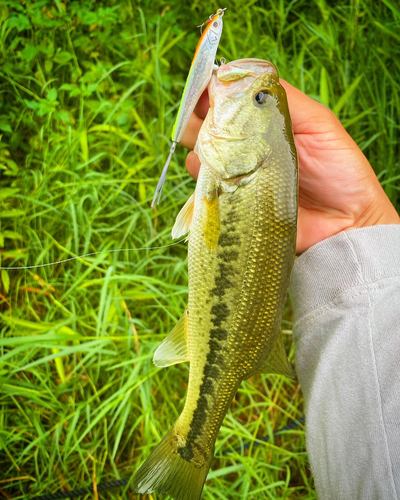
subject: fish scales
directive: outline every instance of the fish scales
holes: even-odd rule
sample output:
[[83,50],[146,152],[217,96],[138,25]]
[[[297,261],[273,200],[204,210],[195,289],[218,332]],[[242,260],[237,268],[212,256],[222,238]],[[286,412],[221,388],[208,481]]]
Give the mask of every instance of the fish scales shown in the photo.
[[[171,430],[138,473],[139,492],[151,492],[158,487],[178,500],[195,500],[199,498],[213,456],[215,443],[220,427],[240,383],[259,370],[290,374],[284,354],[280,327],[295,250],[297,215],[297,161],[285,93],[280,85],[275,67],[266,61],[247,59],[223,65],[213,76],[209,86],[210,109],[199,135],[195,150],[202,161],[195,192],[188,248],[189,278],[189,299],[187,317],[187,350],[190,361],[189,383],[185,407]],[[165,472],[161,473],[155,462],[167,440],[171,464],[163,456]],[[151,469],[145,467],[153,455],[154,476],[150,481]]]
[[[271,346],[275,333],[279,328],[293,254],[293,242],[287,237],[293,234],[297,214],[291,206],[283,207],[281,199],[274,197],[274,192],[282,192],[290,186],[279,171],[263,170],[257,178],[256,196],[254,196],[254,186],[249,184],[235,193],[220,196],[221,237],[214,253],[207,252],[202,229],[202,206],[196,207],[189,246],[190,288],[194,290],[189,299],[189,326],[191,367],[187,403],[181,417],[182,428],[195,427],[197,432],[189,432],[188,446],[197,448],[202,456],[213,453],[213,444],[220,426],[240,382],[249,377]],[[275,217],[275,211],[268,208],[280,204],[282,212],[287,209],[292,219]],[[204,182],[207,192],[207,177],[212,176],[206,167],[202,167],[198,183]],[[197,424],[202,421],[201,431],[192,424]],[[210,274],[205,278],[206,268]],[[265,213],[274,214],[265,218]]]

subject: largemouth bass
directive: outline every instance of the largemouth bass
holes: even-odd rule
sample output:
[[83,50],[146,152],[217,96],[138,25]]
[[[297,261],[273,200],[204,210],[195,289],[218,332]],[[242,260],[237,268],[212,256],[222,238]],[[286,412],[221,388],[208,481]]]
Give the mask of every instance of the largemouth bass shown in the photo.
[[163,366],[190,360],[190,371],[187,398],[183,411],[168,433],[135,475],[133,482],[134,492],[149,493],[157,490],[167,493],[176,500],[199,500],[214,452],[215,441],[224,417],[241,382],[257,372],[275,373],[293,376],[282,343],[281,320],[295,253],[297,214],[297,160],[286,96],[274,64],[256,59],[243,59],[223,65],[214,72],[209,85],[210,109],[200,131],[195,150],[202,162],[195,191],[178,216],[173,231],[173,237],[180,237],[189,230],[189,301],[187,310],[177,325],[157,350],[153,359],[156,365]]

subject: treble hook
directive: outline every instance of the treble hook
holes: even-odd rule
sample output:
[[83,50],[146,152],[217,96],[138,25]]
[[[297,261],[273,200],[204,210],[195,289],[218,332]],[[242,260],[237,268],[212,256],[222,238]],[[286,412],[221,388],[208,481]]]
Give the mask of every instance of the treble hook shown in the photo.
[[224,14],[225,10],[227,10],[227,8],[222,8],[224,9],[218,9],[216,13],[209,16],[209,19],[205,22],[198,26],[196,27],[200,28],[200,32],[202,35],[202,28],[207,22],[211,21],[214,17],[218,15],[222,17]]

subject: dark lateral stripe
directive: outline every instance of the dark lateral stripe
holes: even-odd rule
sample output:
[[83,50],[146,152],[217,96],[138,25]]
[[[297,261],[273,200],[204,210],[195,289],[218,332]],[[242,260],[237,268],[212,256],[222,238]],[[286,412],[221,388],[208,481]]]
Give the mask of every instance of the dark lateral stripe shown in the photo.
[[228,333],[226,329],[219,327],[218,328],[214,328],[210,330],[210,337],[214,339],[216,339],[220,341],[226,340],[228,336]]
[[217,253],[218,259],[217,270],[214,281],[214,287],[209,293],[219,301],[211,307],[211,321],[212,325],[208,342],[209,350],[203,370],[203,376],[199,391],[199,396],[195,410],[194,410],[189,432],[187,436],[186,445],[177,450],[183,459],[190,461],[194,455],[193,449],[196,445],[196,440],[202,432],[207,419],[209,408],[207,396],[214,396],[214,383],[221,377],[221,369],[224,365],[224,357],[221,352],[224,343],[228,337],[228,331],[223,327],[223,323],[228,319],[230,312],[228,305],[223,300],[226,289],[234,286],[229,277],[236,274],[231,262],[238,259],[239,253],[235,250],[225,248],[240,245],[240,240],[236,233],[234,225],[237,219],[233,206],[226,219],[221,223],[224,230],[219,236]]
[[239,256],[239,252],[235,250],[226,251],[226,250],[219,254],[219,257],[225,261],[226,262],[235,261],[237,260]]
[[224,320],[225,322],[228,317],[230,312],[228,306],[224,303],[219,303],[211,307],[211,313],[213,317],[211,320],[214,326],[215,326],[219,327]]
[[233,246],[238,244],[236,236],[233,235],[227,232],[223,232],[225,233],[221,233],[219,239],[218,244],[222,247]]

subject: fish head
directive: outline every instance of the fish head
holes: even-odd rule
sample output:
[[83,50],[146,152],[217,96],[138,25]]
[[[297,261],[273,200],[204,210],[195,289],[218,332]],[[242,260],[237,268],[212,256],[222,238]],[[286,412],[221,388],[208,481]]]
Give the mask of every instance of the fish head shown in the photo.
[[230,180],[250,175],[265,163],[271,152],[276,135],[272,132],[278,128],[285,129],[285,121],[290,120],[285,92],[279,81],[279,77],[276,67],[270,62],[257,59],[243,59],[220,66],[214,73],[209,84],[210,108],[199,134],[195,150],[202,164],[205,164],[222,179]]

